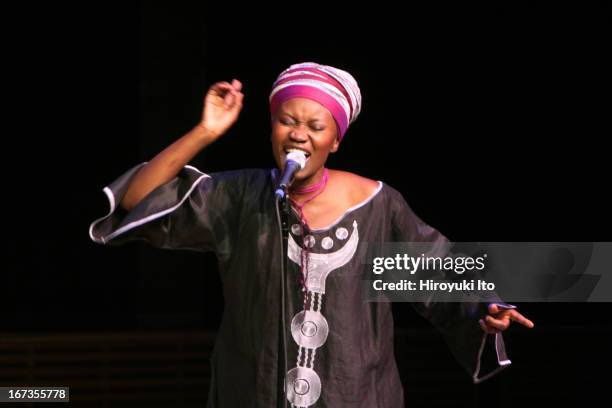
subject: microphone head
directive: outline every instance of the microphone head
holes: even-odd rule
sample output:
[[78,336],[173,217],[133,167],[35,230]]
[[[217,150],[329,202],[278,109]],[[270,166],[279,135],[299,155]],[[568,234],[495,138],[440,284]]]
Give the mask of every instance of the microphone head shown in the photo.
[[286,163],[290,160],[296,162],[300,167],[301,170],[305,167],[306,157],[304,153],[300,151],[291,151],[286,155],[285,159],[285,163]]

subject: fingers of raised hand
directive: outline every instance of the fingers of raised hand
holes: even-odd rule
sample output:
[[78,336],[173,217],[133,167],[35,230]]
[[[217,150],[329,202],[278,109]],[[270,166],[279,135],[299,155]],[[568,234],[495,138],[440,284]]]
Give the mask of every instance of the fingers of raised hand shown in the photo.
[[242,84],[239,80],[235,79],[233,79],[231,84],[236,91],[240,92],[242,89]]
[[209,90],[209,94],[216,97],[221,98],[223,102],[223,106],[226,108],[232,108],[242,105],[243,95],[241,92],[242,87],[242,83],[234,78],[231,83],[223,81],[215,83]]

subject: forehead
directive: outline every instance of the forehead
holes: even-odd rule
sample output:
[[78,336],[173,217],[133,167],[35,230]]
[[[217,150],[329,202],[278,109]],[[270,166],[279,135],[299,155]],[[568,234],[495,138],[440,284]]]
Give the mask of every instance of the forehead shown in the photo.
[[325,120],[333,120],[331,113],[321,104],[313,100],[305,98],[292,98],[282,103],[280,110],[281,111],[297,117],[306,118]]

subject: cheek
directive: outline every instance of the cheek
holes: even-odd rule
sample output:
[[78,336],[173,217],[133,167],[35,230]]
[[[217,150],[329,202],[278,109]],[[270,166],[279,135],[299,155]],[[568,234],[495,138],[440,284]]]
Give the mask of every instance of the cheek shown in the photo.
[[336,147],[336,141],[337,137],[335,132],[330,132],[320,136],[316,142],[316,148],[321,152],[325,152],[325,154],[335,151]]
[[287,131],[283,128],[285,127],[273,123],[271,127],[271,137],[272,141],[280,142],[283,141],[286,136]]
[[278,128],[273,127],[271,133],[270,139],[273,147],[276,148],[282,141],[282,135]]

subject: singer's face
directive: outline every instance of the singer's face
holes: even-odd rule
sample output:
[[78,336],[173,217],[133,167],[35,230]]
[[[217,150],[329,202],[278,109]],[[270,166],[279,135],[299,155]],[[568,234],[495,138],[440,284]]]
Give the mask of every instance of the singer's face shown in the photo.
[[314,176],[320,176],[328,155],[337,151],[339,143],[337,126],[330,112],[320,104],[309,99],[301,98],[293,98],[283,103],[276,113],[272,118],[272,134],[271,138],[274,158],[281,171],[284,167],[285,157],[290,149],[303,150],[307,158],[305,168],[297,172],[295,176],[295,182],[309,184],[308,180]]

